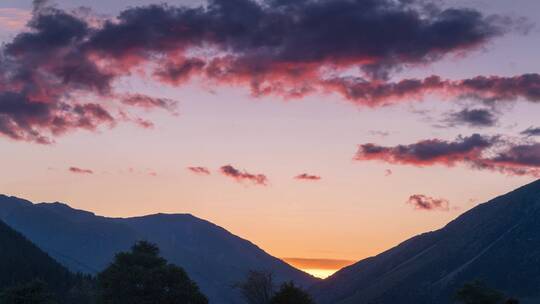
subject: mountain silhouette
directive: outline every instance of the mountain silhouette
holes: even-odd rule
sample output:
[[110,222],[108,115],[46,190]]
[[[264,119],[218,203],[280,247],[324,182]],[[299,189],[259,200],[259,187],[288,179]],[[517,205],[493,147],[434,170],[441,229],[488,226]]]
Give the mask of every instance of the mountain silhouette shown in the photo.
[[52,290],[59,293],[63,293],[69,288],[73,281],[73,276],[69,271],[32,243],[19,233],[12,229],[0,220],[0,292],[5,288],[29,282],[36,279],[46,282]]
[[63,203],[46,203],[34,204],[26,200],[0,195],[0,219],[26,237],[55,259],[73,271],[94,274],[102,270],[110,263],[117,252],[126,251],[138,240],[145,240],[158,244],[163,256],[171,262],[184,268],[192,279],[197,282],[204,294],[208,296],[211,302],[217,304],[238,303],[239,292],[233,288],[234,284],[244,279],[249,270],[264,270],[273,272],[277,282],[282,282],[291,280],[302,286],[309,286],[316,282],[315,278],[270,255],[252,243],[239,237],[216,225],[188,214],[159,214],[130,218],[109,218],[96,215],[90,212],[74,209]]
[[406,304],[451,303],[454,292],[466,282],[478,279],[508,295],[520,298],[523,303],[537,303],[540,298],[540,179],[530,184],[478,206],[465,213],[441,229],[414,237],[393,248],[374,257],[368,258],[343,269],[311,288],[311,292],[317,299],[319,304]]

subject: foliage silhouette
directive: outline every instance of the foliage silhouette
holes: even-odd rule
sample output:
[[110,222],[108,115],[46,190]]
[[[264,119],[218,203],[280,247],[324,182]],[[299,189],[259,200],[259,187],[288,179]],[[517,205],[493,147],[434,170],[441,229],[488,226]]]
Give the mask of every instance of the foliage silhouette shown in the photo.
[[241,294],[247,304],[266,304],[270,303],[271,298],[274,293],[274,289],[273,276],[271,272],[263,271],[258,271],[252,270],[248,272],[248,273],[245,281],[235,284],[234,287],[239,289]]
[[455,298],[459,303],[470,304],[520,304],[519,300],[512,298],[505,299],[505,297],[503,293],[487,286],[483,283],[479,281],[475,281],[473,282],[467,283],[461,288],[457,292]]
[[168,263],[165,259],[159,256],[159,248],[155,245],[144,241],[136,243],[129,252],[121,252],[116,255],[111,265],[98,275],[99,303],[108,304],[153,304],[157,303],[164,304],[207,304],[208,300],[199,290],[198,286],[191,280],[182,268]]
[[79,273],[75,275],[75,281],[69,290],[66,295],[66,303],[81,304],[95,304],[97,300],[96,290],[97,286],[96,285],[97,283],[95,278],[90,275],[84,275]]
[[299,287],[295,286],[293,282],[289,282],[281,285],[280,289],[272,298],[270,302],[272,304],[315,304],[310,295]]
[[47,286],[44,281],[38,280],[30,281],[32,282],[17,285],[6,289],[0,295],[0,303],[5,304],[56,304],[58,303],[52,293],[48,290]]

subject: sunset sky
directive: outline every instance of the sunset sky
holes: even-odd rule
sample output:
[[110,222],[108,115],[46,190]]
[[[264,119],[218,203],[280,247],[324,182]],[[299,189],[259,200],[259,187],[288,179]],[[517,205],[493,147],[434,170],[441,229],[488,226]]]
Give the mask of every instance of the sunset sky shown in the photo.
[[167,1],[168,6],[152,0],[61,0],[51,1],[1,0],[0,5],[0,147],[0,192],[39,202],[59,201],[100,215],[122,217],[155,213],[190,213],[221,226],[301,268],[330,270],[378,253],[414,235],[439,228],[472,207],[540,177],[540,61],[538,57],[540,42],[540,0],[400,1],[342,0],[328,1],[249,0]]

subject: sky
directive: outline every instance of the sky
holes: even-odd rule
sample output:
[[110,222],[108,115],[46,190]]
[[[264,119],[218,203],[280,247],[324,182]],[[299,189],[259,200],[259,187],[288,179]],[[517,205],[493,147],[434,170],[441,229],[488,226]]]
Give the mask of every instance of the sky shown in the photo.
[[104,216],[123,217],[163,212],[190,213],[221,226],[301,268],[324,277],[346,264],[380,253],[417,234],[438,229],[470,208],[540,177],[540,104],[540,61],[537,54],[540,43],[540,2],[535,0],[409,1],[334,0],[330,1],[247,0],[177,1],[88,1],[49,1],[1,0],[0,5],[0,147],[0,192],[39,202],[59,201]]

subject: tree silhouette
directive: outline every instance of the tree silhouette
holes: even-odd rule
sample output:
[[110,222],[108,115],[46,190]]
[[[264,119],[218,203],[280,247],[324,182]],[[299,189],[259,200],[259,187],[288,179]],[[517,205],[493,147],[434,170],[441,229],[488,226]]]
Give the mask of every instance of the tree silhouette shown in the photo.
[[238,283],[233,286],[239,289],[246,303],[251,304],[269,304],[274,291],[273,277],[271,272],[252,270],[248,272],[246,280],[243,282]]
[[119,252],[110,266],[98,275],[99,302],[105,304],[153,304],[157,303],[164,304],[207,304],[208,300],[199,290],[198,286],[191,280],[182,268],[167,263],[165,259],[159,256],[159,249],[156,245],[143,241],[137,243],[131,248],[131,252]]
[[57,302],[52,293],[48,289],[46,285],[43,281],[39,280],[34,280],[30,282],[23,284],[8,288],[0,294],[0,303],[5,304],[56,304]]
[[83,304],[96,304],[96,280],[93,276],[80,273],[74,274],[74,282],[70,289],[67,292],[65,298],[66,298],[65,303]]
[[270,302],[272,304],[314,304],[314,302],[309,294],[304,291],[298,287],[295,286],[293,282],[288,282],[290,283],[285,283],[281,286],[279,291],[273,296]]
[[455,298],[459,303],[470,304],[500,304],[504,302],[504,295],[500,292],[487,286],[478,280],[473,282],[464,284],[462,288],[457,291]]

